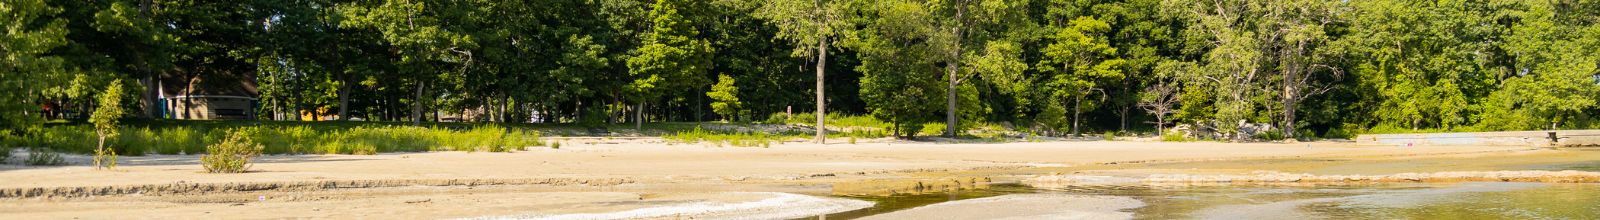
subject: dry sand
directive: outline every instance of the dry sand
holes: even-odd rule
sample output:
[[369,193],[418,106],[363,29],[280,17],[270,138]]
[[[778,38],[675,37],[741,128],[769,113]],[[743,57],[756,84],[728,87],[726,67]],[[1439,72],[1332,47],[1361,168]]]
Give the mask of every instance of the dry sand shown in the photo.
[[[772,192],[828,195],[831,184],[885,178],[920,178],[919,173],[1083,166],[1088,165],[1275,158],[1386,157],[1483,154],[1487,152],[1523,151],[1529,148],[1453,146],[1421,147],[1376,147],[1332,142],[1285,144],[1110,142],[1055,142],[987,144],[955,144],[904,142],[823,145],[795,143],[773,145],[769,148],[716,147],[690,144],[661,144],[655,140],[564,141],[562,149],[541,148],[512,153],[431,152],[370,155],[326,155],[268,156],[260,159],[249,174],[205,174],[194,156],[159,156],[123,157],[118,170],[106,171],[86,167],[86,158],[74,155],[74,167],[23,167],[0,164],[0,192],[44,192],[25,198],[0,198],[0,219],[37,218],[158,218],[179,217],[266,218],[291,217],[374,218],[398,217],[425,218],[559,216],[565,214],[624,213],[654,207],[742,207],[776,200],[818,203],[811,213],[861,205],[831,199],[793,194],[751,193],[743,192]],[[742,209],[701,213],[693,216],[712,217],[761,209],[758,204]],[[51,198],[54,192],[70,192]]]

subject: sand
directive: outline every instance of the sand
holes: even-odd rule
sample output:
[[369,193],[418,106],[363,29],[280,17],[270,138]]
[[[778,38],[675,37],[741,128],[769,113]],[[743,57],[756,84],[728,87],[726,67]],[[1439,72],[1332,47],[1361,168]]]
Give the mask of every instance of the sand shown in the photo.
[[[93,170],[84,156],[71,156],[74,165],[61,167],[28,167],[0,164],[0,192],[24,192],[0,199],[0,219],[77,218],[355,218],[596,217],[678,218],[687,215],[700,218],[749,217],[754,214],[782,214],[760,218],[785,218],[818,214],[862,206],[861,202],[817,196],[833,194],[832,185],[870,180],[927,178],[932,173],[1072,167],[1094,165],[1279,158],[1367,157],[1371,158],[1479,154],[1525,151],[1529,148],[1454,146],[1424,147],[1377,147],[1331,142],[1285,144],[1265,143],[1173,143],[1112,141],[1009,143],[946,143],[900,142],[824,145],[800,143],[775,144],[768,148],[725,147],[691,144],[665,144],[647,138],[564,142],[561,149],[540,148],[511,153],[457,152],[400,153],[373,155],[307,155],[262,157],[249,174],[206,174],[197,162],[198,156],[155,156],[123,157],[117,170]],[[802,212],[774,212],[766,203],[812,203]],[[1101,209],[1092,209],[1086,216],[1108,214]],[[1067,197],[1073,201],[1114,199]],[[691,210],[687,213],[668,213],[660,210]],[[1085,213],[1053,213],[1070,217]],[[989,203],[1014,202],[1001,199]]]

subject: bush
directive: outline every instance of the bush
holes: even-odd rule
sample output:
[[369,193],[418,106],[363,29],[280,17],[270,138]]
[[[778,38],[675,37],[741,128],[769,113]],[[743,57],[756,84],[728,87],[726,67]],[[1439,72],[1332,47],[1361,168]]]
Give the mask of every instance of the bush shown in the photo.
[[788,114],[783,112],[774,113],[770,114],[768,118],[763,122],[766,124],[785,124],[789,119]]
[[1161,141],[1166,142],[1189,142],[1194,140],[1186,137],[1182,135],[1175,132],[1166,132],[1161,135]]
[[225,140],[207,147],[208,153],[200,159],[202,164],[207,171],[211,173],[236,173],[245,172],[249,167],[252,160],[259,155],[264,147],[260,144],[253,142],[245,136],[243,132],[237,132],[229,134]]
[[38,166],[53,166],[66,165],[66,163],[62,156],[52,150],[45,148],[33,147],[35,148],[30,148],[29,154],[25,161],[25,165]]
[[1104,132],[1103,136],[1106,141],[1114,141],[1116,136],[1116,133],[1112,131],[1106,131],[1108,132]]
[[0,163],[4,163],[10,158],[12,149],[8,146],[7,146],[2,143],[0,143]]
[[1275,130],[1269,131],[1255,134],[1254,138],[1262,140],[1273,141],[1277,141],[1286,139],[1286,138],[1282,131]]
[[671,135],[664,136],[665,139],[681,143],[692,143],[705,142],[717,146],[721,146],[725,144],[742,147],[770,146],[770,142],[786,139],[799,138],[802,134],[797,133],[790,136],[780,136],[757,132],[714,132],[697,127],[689,131],[681,131]]

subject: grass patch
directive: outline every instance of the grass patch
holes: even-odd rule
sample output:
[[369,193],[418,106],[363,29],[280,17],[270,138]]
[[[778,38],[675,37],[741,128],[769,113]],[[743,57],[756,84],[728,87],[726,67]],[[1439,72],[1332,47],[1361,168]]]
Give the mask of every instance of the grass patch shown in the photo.
[[680,143],[710,143],[717,146],[721,146],[724,144],[740,147],[765,147],[770,146],[771,142],[776,142],[795,139],[804,138],[803,134],[775,135],[758,132],[719,132],[698,128],[688,131],[682,131],[671,135],[663,136],[667,140]]
[[253,159],[261,154],[263,146],[248,139],[239,133],[231,133],[222,142],[207,146],[207,154],[200,159],[203,167],[210,173],[238,173],[245,172],[249,167]]
[[1191,142],[1196,140],[1184,136],[1175,132],[1167,132],[1162,134],[1160,140],[1163,142]]
[[[234,132],[263,146],[263,154],[372,154],[388,152],[468,151],[506,152],[544,145],[540,140],[540,132],[520,127],[505,127],[493,124],[420,127],[373,123],[357,126],[351,123],[307,124],[240,123],[218,124],[203,122],[192,124],[169,124],[163,122],[148,124],[144,127],[124,127],[120,136],[109,139],[107,147],[119,155],[174,154],[201,154],[207,152],[207,147],[224,140],[229,132]],[[60,152],[90,154],[94,153],[95,135],[91,127],[80,125],[56,125],[47,127],[31,134],[10,137],[5,141],[8,145],[50,149]]]
[[58,153],[52,150],[44,148],[31,148],[28,156],[24,162],[24,164],[32,166],[54,166],[65,165],[67,164],[62,156]]
[[[828,127],[837,128],[883,128],[891,126],[889,123],[878,120],[870,116],[862,115],[836,114],[828,114],[825,118],[825,122]],[[814,125],[816,119],[814,113],[807,112],[805,113],[797,113],[792,117],[786,118],[785,123],[789,124]],[[768,122],[773,122],[780,118],[784,118],[782,113],[776,113],[768,117]]]

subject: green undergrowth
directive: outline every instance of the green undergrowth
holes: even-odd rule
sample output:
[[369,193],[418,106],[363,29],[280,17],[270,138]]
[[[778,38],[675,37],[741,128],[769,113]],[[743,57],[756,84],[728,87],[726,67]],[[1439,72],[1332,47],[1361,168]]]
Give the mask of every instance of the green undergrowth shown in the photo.
[[781,134],[770,134],[762,132],[722,132],[703,129],[697,127],[693,130],[677,132],[678,133],[663,136],[664,139],[678,143],[707,143],[718,146],[727,145],[739,147],[768,147],[774,142],[779,142],[789,140],[801,139],[808,137],[801,133],[788,132]]
[[[524,129],[490,125],[420,127],[396,125],[374,124],[355,126],[269,125],[232,124],[227,126],[169,126],[123,127],[120,135],[108,139],[107,145],[121,155],[132,156],[151,154],[202,154],[206,152],[206,147],[222,140],[228,131],[234,131],[263,145],[263,154],[372,154],[390,152],[469,151],[505,152],[545,145],[539,140],[540,132]],[[0,142],[7,146],[44,148],[66,153],[87,154],[94,152],[95,135],[91,127],[83,125],[58,125],[45,127],[37,131],[21,135],[5,135]]]
[[[889,123],[878,120],[870,116],[863,115],[833,114],[829,113],[825,118],[826,126],[836,129],[839,128],[883,128],[891,126]],[[815,113],[805,112],[807,113],[796,113],[782,122],[787,124],[808,125],[816,124]],[[768,122],[778,121],[770,118],[783,118],[784,113],[776,113],[769,117]]]

